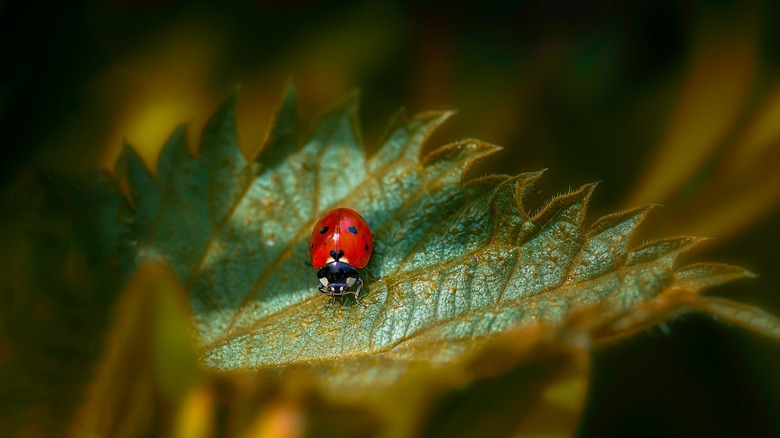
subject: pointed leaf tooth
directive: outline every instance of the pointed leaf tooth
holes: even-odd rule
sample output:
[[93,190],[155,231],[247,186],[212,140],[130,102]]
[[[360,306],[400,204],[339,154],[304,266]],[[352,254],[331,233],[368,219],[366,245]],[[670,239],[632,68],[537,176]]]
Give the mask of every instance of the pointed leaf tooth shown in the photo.
[[199,269],[198,261],[212,239],[212,233],[215,225],[211,215],[207,170],[201,161],[196,158],[190,150],[183,132],[180,142],[170,143],[162,152],[158,161],[158,173],[167,175],[166,180],[160,179],[161,201],[159,216],[153,231],[156,249],[166,255],[170,265],[182,281],[187,283],[195,270]]
[[690,236],[679,236],[677,237],[657,240],[645,244],[635,249],[629,253],[627,261],[628,265],[651,262],[666,257],[668,266],[671,268],[671,266],[678,255],[690,249],[704,241],[709,240],[705,238]]
[[[521,208],[521,200],[524,190],[534,183],[546,170],[522,173],[514,176],[509,176],[505,177],[506,183],[498,188],[503,193],[496,192],[491,199],[491,205],[496,205],[496,202],[499,202],[498,196],[502,198],[500,202],[506,203],[506,207],[511,206],[511,209],[516,211],[524,217],[529,218]],[[508,195],[511,199],[505,199]]]
[[519,184],[516,188],[515,197],[517,207],[520,213],[525,220],[522,224],[520,229],[517,234],[515,244],[521,245],[524,240],[538,231],[539,229],[538,225],[533,222],[528,211],[524,205],[524,199],[525,195],[533,185],[548,169],[542,169],[538,171],[526,173],[527,176],[523,184]]
[[363,141],[360,133],[358,116],[360,97],[360,91],[356,89],[351,91],[335,103],[327,108],[315,117],[312,127],[308,136],[309,143],[316,143],[320,145],[329,145],[327,140],[334,137],[334,132],[348,130],[352,131],[352,137],[356,139],[362,150]]
[[121,149],[119,154],[113,164],[113,166],[111,169],[113,176],[117,181],[126,180],[127,178],[127,154],[126,149],[130,146],[126,139],[123,139]]
[[[112,171],[113,173],[113,178],[116,182],[118,190],[123,196],[131,207],[135,206],[129,183],[128,176],[128,151],[128,146],[125,140],[119,154],[114,163]],[[74,188],[75,190],[79,190],[77,183]]]
[[497,187],[490,199],[489,204],[494,218],[493,227],[494,225],[493,235],[496,242],[503,243],[514,243],[525,222],[529,219],[523,216],[516,203],[517,188],[523,184],[525,174],[521,174],[506,180]]
[[127,167],[127,174],[128,186],[132,196],[133,210],[127,218],[122,231],[126,234],[121,243],[122,247],[118,248],[122,259],[130,263],[131,267],[148,253],[150,237],[151,225],[159,213],[160,205],[160,191],[142,159],[131,146],[125,144],[123,153]]
[[757,276],[751,272],[739,267],[725,264],[715,263],[695,263],[679,269],[675,272],[675,282],[672,286],[673,288],[694,291],[698,291],[738,279],[743,278],[753,278]]
[[[441,180],[441,184],[454,183],[462,183],[469,168],[478,161],[502,149],[501,147],[478,140],[464,140],[459,142],[454,143],[438,148],[427,155],[423,160],[426,171],[426,179],[431,179],[440,177],[443,173],[451,173],[446,177]],[[454,166],[458,172],[449,172]]]
[[296,92],[292,84],[288,84],[286,88],[280,105],[276,112],[265,141],[255,161],[259,163],[263,168],[274,168],[284,162],[285,159],[300,149],[301,145],[299,135],[299,120],[296,101]]
[[206,122],[201,138],[199,152],[201,160],[208,169],[217,169],[224,165],[235,165],[236,162],[245,164],[246,160],[240,150],[237,139],[236,113],[237,95],[232,93],[218,108]]
[[392,115],[380,138],[380,144],[383,145],[388,142],[391,137],[399,131],[407,130],[405,129],[411,122],[405,107],[400,107]]
[[646,205],[607,215],[600,218],[593,223],[588,231],[588,237],[595,237],[601,234],[609,231],[617,227],[625,227],[625,233],[622,233],[627,244],[637,227],[643,222],[647,215],[656,205]]
[[422,159],[421,155],[423,147],[432,133],[455,113],[450,111],[434,112],[422,112],[408,119],[402,109],[395,115],[392,122],[388,133],[379,150],[369,163],[369,172],[374,173],[384,166],[402,160],[411,160],[419,163]]
[[579,229],[581,229],[585,213],[589,199],[595,189],[596,183],[584,185],[577,190],[573,192],[555,197],[534,217],[530,221],[534,227],[529,227],[518,237],[521,241],[529,239],[534,236],[528,234],[529,231],[540,232],[552,222],[561,223],[567,223]]
[[158,184],[161,189],[170,183],[171,179],[175,177],[173,175],[181,164],[176,156],[183,152],[192,159],[194,159],[187,149],[186,132],[186,125],[180,125],[174,131],[167,140],[160,151],[157,162],[157,167],[156,171]]
[[530,215],[524,207],[524,199],[525,195],[548,169],[545,168],[535,172],[529,172],[522,174],[523,177],[521,182],[518,182],[515,195],[517,207],[523,217],[530,221]]
[[780,338],[780,319],[757,307],[721,298],[707,297],[692,302],[692,307],[700,311],[703,311],[728,322],[745,328],[764,335],[776,338]]
[[156,212],[159,205],[159,191],[152,175],[143,160],[129,144],[125,142],[122,153],[126,167],[126,174],[128,185],[134,206],[136,211],[135,216],[143,221],[149,220]]
[[245,191],[252,177],[252,170],[240,149],[238,143],[236,121],[236,95],[232,95],[214,114],[205,125],[201,140],[200,160],[207,171],[208,192],[212,221],[216,223],[221,223],[235,204],[237,200]]
[[636,228],[645,218],[651,207],[647,206],[633,209],[603,217],[594,223],[588,233],[588,237],[578,256],[573,262],[570,269],[570,281],[577,282],[597,277],[614,270],[625,264],[628,254],[628,246],[630,239]]
[[198,167],[202,167],[202,163],[197,159],[189,149],[188,144],[185,125],[180,125],[170,137],[162,149],[158,158],[157,167],[158,180],[161,187],[167,185],[172,186],[182,169],[186,169],[196,163]]
[[123,148],[123,154],[125,155],[128,174],[128,180],[133,186],[137,183],[141,186],[154,182],[154,178],[150,171],[143,160],[133,147],[128,143],[124,143]]

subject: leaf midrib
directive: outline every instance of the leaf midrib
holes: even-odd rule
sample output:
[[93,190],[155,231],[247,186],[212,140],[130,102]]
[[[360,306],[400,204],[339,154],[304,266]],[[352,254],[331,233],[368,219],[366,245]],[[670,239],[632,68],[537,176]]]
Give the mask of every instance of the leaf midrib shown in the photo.
[[[426,331],[432,330],[465,315],[465,312],[446,319],[437,320],[417,331],[402,337],[387,346],[369,352],[365,351],[338,354],[325,359],[320,359],[323,363],[336,361],[343,358],[357,358],[362,356],[379,355],[395,349],[404,343]],[[662,258],[675,255],[670,253],[645,262],[630,265],[625,263],[617,269],[601,273],[594,277],[567,284],[564,279],[556,285],[531,295],[519,297],[509,301],[514,303],[552,293],[559,290],[563,287],[573,287],[584,283],[596,281],[607,275],[618,274],[628,269],[633,269],[640,266],[653,265]],[[519,251],[523,248],[509,244],[491,244],[463,255],[467,258],[485,251],[489,248],[503,248]],[[303,363],[312,363],[312,359],[301,361],[291,360],[266,365],[250,366],[249,369],[258,370]],[[207,356],[209,351],[230,344],[230,340],[223,338],[221,343],[213,343],[204,349],[204,356]],[[467,313],[485,312],[503,303],[496,301],[487,306],[477,309],[470,309]],[[263,318],[263,325],[273,318],[288,311],[290,306]],[[261,325],[257,324],[237,336],[250,336],[252,330]],[[305,304],[320,297],[313,296],[295,304],[297,306]],[[656,297],[670,289],[675,283],[671,282],[670,284],[656,293]],[[457,260],[451,260],[443,263],[444,267],[458,263]],[[425,268],[421,268],[405,272],[408,276],[416,271],[421,271]],[[474,339],[489,337],[491,335],[481,335]],[[672,267],[671,273],[676,272]],[[384,307],[378,311],[383,312]],[[231,335],[235,337],[235,332]]]

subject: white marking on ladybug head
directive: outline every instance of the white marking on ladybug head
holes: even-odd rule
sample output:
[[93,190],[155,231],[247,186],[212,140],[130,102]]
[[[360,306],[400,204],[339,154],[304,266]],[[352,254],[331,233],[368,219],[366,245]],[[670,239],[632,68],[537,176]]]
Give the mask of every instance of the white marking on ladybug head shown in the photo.
[[326,264],[330,263],[335,261],[333,257],[328,257],[326,260]]
[[339,261],[344,263],[349,264],[349,259],[347,257],[343,256],[339,259]]
[[352,287],[356,282],[357,279],[354,277],[348,277],[346,280],[348,287]]
[[328,277],[323,277],[319,278],[320,283],[324,286],[328,286],[329,282],[327,278]]

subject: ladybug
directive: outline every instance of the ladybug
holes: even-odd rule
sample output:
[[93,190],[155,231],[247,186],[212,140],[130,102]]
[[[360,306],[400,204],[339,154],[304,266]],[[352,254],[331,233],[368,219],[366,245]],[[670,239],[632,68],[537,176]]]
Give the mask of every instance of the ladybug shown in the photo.
[[[317,275],[320,284],[318,290],[322,293],[331,297],[330,305],[335,301],[336,297],[353,294],[358,304],[365,306],[360,297],[363,283],[358,271],[366,270],[372,278],[376,279],[366,267],[372,254],[373,246],[373,235],[367,223],[360,214],[350,208],[337,208],[326,212],[315,225],[308,242],[312,266],[318,270]],[[357,285],[353,291],[349,289]]]

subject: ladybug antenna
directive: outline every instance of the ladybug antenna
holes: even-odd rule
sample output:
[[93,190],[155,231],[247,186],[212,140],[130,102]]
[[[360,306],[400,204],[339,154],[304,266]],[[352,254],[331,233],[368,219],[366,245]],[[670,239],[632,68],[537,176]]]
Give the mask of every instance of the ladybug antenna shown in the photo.
[[330,251],[330,255],[335,261],[339,261],[339,260],[342,256],[343,258],[344,252],[343,250],[336,250],[334,249]]

